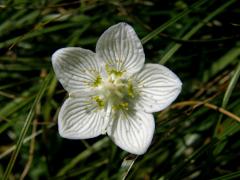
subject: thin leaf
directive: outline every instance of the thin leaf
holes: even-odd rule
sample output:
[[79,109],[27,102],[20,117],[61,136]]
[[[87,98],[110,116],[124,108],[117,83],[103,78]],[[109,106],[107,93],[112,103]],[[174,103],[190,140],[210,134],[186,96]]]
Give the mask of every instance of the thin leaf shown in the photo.
[[235,171],[237,172],[233,172],[226,175],[211,179],[212,180],[228,180],[237,179],[238,178],[239,180],[240,175],[240,171]]
[[76,163],[78,163],[84,159],[85,159],[91,155],[92,154],[98,151],[107,146],[107,143],[109,139],[106,137],[92,145],[91,147],[82,152],[74,158],[67,164],[61,169],[60,170],[57,174],[57,176],[61,176],[64,175],[64,174],[75,166],[78,164]]
[[122,176],[121,179],[124,180],[125,180],[128,174],[136,160],[137,160],[138,156],[130,154],[131,155],[129,155],[126,157],[124,159],[121,165],[121,172]]
[[8,180],[11,172],[16,160],[23,143],[24,137],[25,137],[34,116],[34,113],[36,105],[39,103],[45,91],[46,90],[50,80],[52,79],[53,73],[51,72],[45,79],[43,82],[41,87],[38,93],[26,119],[25,123],[23,127],[19,138],[16,145],[16,149],[13,153],[6,169],[4,175],[3,180]]
[[[187,40],[189,39],[196,33],[208,22],[223,11],[229,6],[235,2],[237,0],[231,0],[229,1],[228,1],[224,4],[211,13],[199,23],[190,30],[187,34],[182,37],[182,40]],[[182,45],[176,43],[172,48],[163,55],[159,63],[161,64],[165,64]]]
[[150,40],[156,36],[161,32],[165,30],[167,28],[172,25],[176,22],[182,18],[186,15],[193,11],[193,10],[207,2],[209,1],[205,0],[200,0],[198,1],[188,8],[182,12],[180,13],[176,16],[175,16],[171,19],[165,23],[160,26],[156,29],[140,40],[144,44],[148,42]]
[[[225,93],[224,96],[222,103],[222,107],[221,105],[222,108],[226,108],[227,105],[232,94],[233,90],[237,84],[240,74],[240,63],[239,63],[232,77]],[[215,131],[214,135],[217,136],[217,131],[219,128],[221,122],[222,116],[223,118],[222,113],[219,117],[219,119],[217,125],[215,129]]]

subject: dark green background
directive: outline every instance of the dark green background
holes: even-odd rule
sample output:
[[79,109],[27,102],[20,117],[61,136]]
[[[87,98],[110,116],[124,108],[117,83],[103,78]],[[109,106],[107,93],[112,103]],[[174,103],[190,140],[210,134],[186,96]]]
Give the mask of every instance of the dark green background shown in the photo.
[[[10,1],[0,1],[0,167],[0,177],[11,175],[9,179],[17,179],[24,176],[28,179],[120,179],[126,172],[126,168],[121,168],[121,164],[127,162],[134,163],[130,170],[127,179],[157,179],[161,180],[170,179],[176,180],[185,179],[237,179],[240,175],[240,127],[239,122],[222,114],[220,109],[213,110],[201,104],[196,105],[192,104],[188,105],[180,102],[193,100],[210,103],[229,111],[238,116],[240,115],[240,87],[238,79],[240,71],[240,2],[236,0],[201,0],[197,1],[189,0],[171,0],[167,1],[153,0],[115,0],[111,1],[101,0],[81,0],[77,1],[45,0],[12,0]],[[146,56],[146,62],[159,63],[164,64],[175,72],[183,82],[183,91],[174,103],[180,103],[160,112],[155,114],[156,130],[152,144],[146,154],[135,159],[120,149],[104,136],[88,140],[72,140],[64,139],[59,136],[56,123],[58,111],[67,95],[52,73],[50,58],[54,51],[61,47],[78,46],[94,51],[96,42],[101,33],[112,25],[119,22],[126,22],[133,26],[138,35],[142,40]],[[10,160],[12,149],[15,143],[37,133],[37,136],[24,144],[18,143],[19,153],[16,159]],[[28,168],[26,176],[22,174],[24,169]],[[42,96],[37,95],[40,90]]]

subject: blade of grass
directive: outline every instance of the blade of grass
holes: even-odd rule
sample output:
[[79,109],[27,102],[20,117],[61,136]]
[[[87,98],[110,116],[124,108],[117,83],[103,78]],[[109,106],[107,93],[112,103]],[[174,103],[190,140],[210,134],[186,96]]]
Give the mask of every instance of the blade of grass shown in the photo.
[[[36,137],[42,134],[44,131],[45,130],[41,129],[39,130],[35,133],[27,137],[23,140],[23,144],[24,144],[30,141],[31,139]],[[1,154],[0,155],[0,160],[7,156],[11,153],[16,149],[16,145],[14,145],[10,147],[5,151]],[[48,129],[54,127],[55,125],[56,124],[51,124],[47,126]]]
[[[229,6],[235,2],[237,0],[231,0],[229,1],[228,1],[224,4],[211,13],[199,23],[190,30],[187,34],[182,37],[182,40],[187,40],[189,39],[196,33],[208,22],[223,11]],[[159,63],[161,64],[165,64],[173,55],[182,45],[180,44],[174,43],[176,44],[172,46],[172,48],[163,55]]]
[[[20,180],[24,180],[28,173],[31,167],[34,156],[35,146],[36,140],[34,136],[31,140],[30,144],[29,153],[28,160],[20,177]],[[36,133],[37,125],[37,120],[36,118],[33,122],[32,135]]]
[[[196,150],[186,159],[180,163],[171,171],[167,174],[166,173],[165,179],[171,180],[169,179],[175,179],[175,177],[180,177],[180,175],[184,170],[184,168],[187,164],[188,163],[195,159],[196,159],[202,155],[204,153],[210,149],[217,146],[220,143],[226,139],[222,137],[219,139],[212,139],[211,143],[205,144]],[[228,129],[232,130],[232,127],[228,127]]]
[[60,170],[57,174],[57,176],[61,176],[65,174],[65,173],[71,169],[78,163],[82,160],[87,158],[88,157],[93,153],[96,152],[105,147],[109,144],[107,143],[109,139],[107,138],[109,137],[106,137],[92,145],[91,147],[82,152],[74,158],[67,164],[61,169]]
[[240,171],[235,171],[237,172],[233,172],[226,175],[211,179],[212,180],[226,180],[237,179],[238,178],[239,180],[240,175]]
[[210,77],[214,76],[215,75],[220,71],[224,69],[224,68],[235,60],[237,60],[237,58],[240,54],[240,47],[237,46],[235,47],[230,50],[219,59],[219,60],[212,64],[211,68],[210,68],[206,71],[204,73],[204,81],[206,82],[209,78]]
[[[28,97],[30,91],[31,92],[32,92],[38,88],[38,86],[34,86],[30,89],[27,90],[29,91],[24,91],[21,95],[20,97],[16,98],[12,101],[3,106],[0,111],[0,122],[2,121],[1,119],[6,119],[10,116],[17,112],[19,110],[30,104],[33,101],[34,97]],[[11,120],[1,126],[0,127],[0,134],[4,132],[6,129],[10,127],[14,124],[16,120]]]
[[[240,74],[240,63],[239,63],[232,78],[231,79],[226,91],[223,98],[222,105],[221,107],[223,108],[227,108],[226,107],[232,94],[233,90],[235,87],[238,81]],[[218,135],[218,131],[220,127],[222,118],[223,116],[224,115],[220,114],[217,124],[215,128],[214,135],[214,137],[217,137]]]
[[185,101],[177,103],[171,106],[174,107],[183,106],[187,106],[192,105],[196,107],[200,106],[204,106],[208,108],[219,112],[233,119],[237,122],[240,123],[240,117],[235,114],[231,112],[226,110],[227,109],[222,108],[210,103],[202,101]]
[[176,16],[172,18],[168,21],[160,26],[156,29],[154,30],[143,38],[141,40],[142,43],[144,44],[148,42],[150,40],[156,36],[161,32],[165,30],[167,28],[172,25],[179,20],[189,13],[195,9],[199,7],[209,1],[205,0],[200,0],[198,1],[188,8],[182,12],[180,13]]
[[99,168],[104,165],[108,164],[110,162],[106,159],[103,160],[99,162],[98,161],[93,163],[92,164],[88,166],[83,168],[80,168],[77,170],[69,172],[71,173],[65,174],[63,176],[59,176],[55,178],[50,179],[53,180],[60,180],[69,179],[75,177],[80,177],[78,176],[89,171],[93,171],[97,168]]
[[13,153],[11,157],[7,167],[4,174],[3,180],[8,180],[11,172],[16,160],[23,143],[24,137],[25,137],[34,116],[34,113],[36,105],[39,103],[45,91],[46,90],[50,80],[52,79],[53,74],[52,72],[48,74],[48,75],[42,83],[42,85],[35,99],[35,100],[32,105],[21,132],[20,137],[19,137],[16,145],[16,149]]
[[5,20],[4,22],[1,22],[0,30],[1,34],[0,37],[4,36],[7,29],[8,31],[11,27],[12,30],[12,23],[14,22],[22,16],[28,11],[25,10],[21,10],[23,11],[17,11],[14,13],[15,14]]
[[205,144],[198,149],[194,151],[194,153],[190,155],[187,159],[184,160],[180,163],[171,171],[167,174],[166,173],[165,179],[172,180],[170,179],[175,179],[175,177],[180,177],[180,175],[184,169],[183,166],[184,168],[187,164],[187,163],[191,162],[191,160],[195,159],[202,155],[205,152],[217,144],[220,141],[212,141],[211,143],[207,144]]
[[80,24],[73,22],[75,23],[69,23],[57,25],[53,27],[45,28],[41,29],[38,31],[34,31],[30,33],[23,35],[25,36],[15,37],[4,42],[0,43],[0,48],[2,48],[8,46],[12,44],[16,44],[16,42],[19,42],[19,38],[22,38],[20,39],[21,41],[25,40],[30,39],[34,37],[36,37],[40,35],[61,30],[74,27],[78,27],[79,25]]
[[3,85],[0,85],[0,90],[9,89],[7,88],[16,87],[18,85],[20,85],[31,82],[35,81],[35,80],[39,78],[31,78],[33,79],[28,79],[20,81],[16,83],[11,83]]
[[129,156],[125,157],[122,163],[120,168],[121,170],[122,177],[120,178],[123,180],[125,180],[127,176],[133,165],[138,157],[139,156],[133,155],[127,155]]
[[23,95],[20,97],[15,99],[3,107],[0,111],[0,118],[1,116],[3,117],[7,117],[15,112],[25,106],[34,99],[31,97],[27,98],[29,97],[24,97],[24,95]]

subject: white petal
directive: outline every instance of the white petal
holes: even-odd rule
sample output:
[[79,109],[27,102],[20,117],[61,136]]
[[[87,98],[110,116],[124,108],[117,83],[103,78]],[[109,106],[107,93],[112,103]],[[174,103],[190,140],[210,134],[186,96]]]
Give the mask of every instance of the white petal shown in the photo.
[[118,114],[118,118],[114,119],[112,126],[108,128],[108,134],[115,143],[117,145],[124,150],[130,153],[140,155],[145,153],[150,145],[152,140],[155,126],[153,115],[142,111],[137,111],[135,112],[121,112]]
[[125,72],[129,75],[139,71],[143,66],[145,59],[145,57],[142,45],[140,41],[133,28],[129,25],[125,23],[118,23],[120,24],[113,25],[102,34],[97,43],[96,49],[96,53],[104,60],[109,67],[118,72]]
[[59,113],[58,121],[59,133],[62,137],[72,139],[81,139],[92,138],[100,135],[103,131],[103,127],[102,127],[108,119],[105,117],[105,113],[104,109],[99,109],[99,108],[95,102],[89,98],[73,98],[69,97],[64,103]]
[[63,48],[56,51],[52,56],[52,60],[53,68],[55,72],[58,79],[62,85],[69,93],[77,91],[85,90],[89,91],[90,87],[92,87],[97,78],[99,77],[102,65],[99,59],[96,58],[96,54],[91,51],[77,47],[69,47],[67,48]]
[[136,108],[144,110],[146,112],[156,112],[161,110],[165,108],[171,104],[177,97],[181,91],[181,88],[182,84],[179,78],[170,70],[168,68],[158,64],[146,64],[140,73],[134,75],[133,78],[133,82],[135,82],[135,87],[138,94],[138,99],[136,104]]

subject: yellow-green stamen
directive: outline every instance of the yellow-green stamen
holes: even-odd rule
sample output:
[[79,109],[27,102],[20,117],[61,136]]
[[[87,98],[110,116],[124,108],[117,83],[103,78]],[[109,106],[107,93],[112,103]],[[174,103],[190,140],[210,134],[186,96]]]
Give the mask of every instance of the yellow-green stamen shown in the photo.
[[128,95],[133,98],[134,96],[134,92],[133,85],[131,81],[128,81]]
[[107,63],[105,67],[108,74],[108,75],[112,75],[112,74],[116,76],[117,77],[121,77],[122,76],[124,72],[122,71],[117,71],[117,70],[110,67],[109,66]]
[[95,87],[99,86],[102,82],[102,79],[100,75],[98,75],[93,83],[94,88]]
[[97,103],[97,104],[100,109],[104,107],[105,105],[104,101],[98,96],[95,96],[91,98]]
[[113,109],[116,110],[128,110],[129,108],[129,104],[126,102],[122,102],[118,104],[113,106]]

